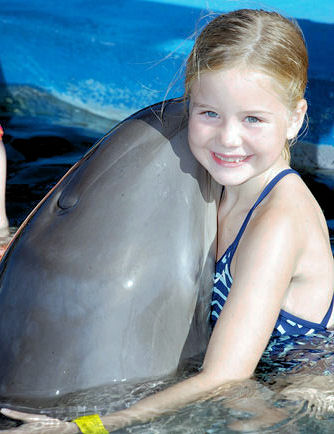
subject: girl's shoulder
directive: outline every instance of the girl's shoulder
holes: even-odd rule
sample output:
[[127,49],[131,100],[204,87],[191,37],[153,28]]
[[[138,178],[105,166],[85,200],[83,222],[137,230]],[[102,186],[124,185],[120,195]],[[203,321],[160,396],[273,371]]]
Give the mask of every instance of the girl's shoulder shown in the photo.
[[281,237],[288,242],[294,242],[301,250],[305,245],[306,234],[310,233],[318,235],[327,231],[327,224],[321,208],[311,192],[302,179],[298,175],[292,174],[281,179],[254,212],[254,216],[249,223],[249,226],[244,238],[245,243],[253,238],[272,241],[277,237]]
[[300,176],[292,173],[280,180],[272,190],[258,210],[258,214],[259,218],[270,215],[271,217],[276,216],[283,220],[287,218],[292,220],[297,219],[300,223],[306,218],[313,216],[318,220],[320,216],[326,224],[321,208],[312,193]]

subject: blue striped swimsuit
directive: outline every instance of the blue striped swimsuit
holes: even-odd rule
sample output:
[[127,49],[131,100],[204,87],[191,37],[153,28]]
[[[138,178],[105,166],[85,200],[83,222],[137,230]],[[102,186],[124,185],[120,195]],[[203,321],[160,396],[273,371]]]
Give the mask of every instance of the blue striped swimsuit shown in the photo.
[[[230,267],[234,253],[249,221],[255,209],[281,179],[289,173],[294,173],[299,175],[294,169],[286,169],[281,172],[275,177],[271,181],[264,189],[255,203],[248,213],[233,243],[228,248],[224,254],[216,264],[214,283],[211,306],[211,323],[213,328],[224,305],[232,285],[233,279],[231,275]],[[334,297],[326,314],[321,323],[314,323],[295,316],[281,309],[271,337],[295,335],[309,335],[321,331],[325,331],[332,312]]]

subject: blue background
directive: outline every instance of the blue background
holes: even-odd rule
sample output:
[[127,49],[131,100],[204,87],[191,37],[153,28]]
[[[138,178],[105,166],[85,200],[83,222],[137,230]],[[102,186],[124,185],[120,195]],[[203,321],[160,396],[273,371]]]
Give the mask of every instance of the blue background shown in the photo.
[[273,1],[269,2],[252,1],[160,0],[120,0],[116,1],[104,0],[0,0],[1,51],[0,60],[0,85],[6,86],[9,91],[13,85],[26,85],[42,89],[62,100],[112,119],[118,120],[142,107],[163,99],[181,95],[183,90],[183,64],[192,45],[194,29],[200,30],[210,17],[212,11],[225,11],[243,7],[257,7],[276,10],[288,16],[297,18],[305,34],[310,54],[309,84],[307,93],[310,109],[310,128],[305,140],[314,143],[334,145],[333,115],[334,111],[334,80],[333,76],[334,50],[334,10],[332,0]]

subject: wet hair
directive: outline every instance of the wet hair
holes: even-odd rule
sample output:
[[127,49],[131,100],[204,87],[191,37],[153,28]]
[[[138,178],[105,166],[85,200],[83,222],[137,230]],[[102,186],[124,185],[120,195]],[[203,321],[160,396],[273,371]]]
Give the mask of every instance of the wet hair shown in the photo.
[[[185,92],[185,98],[189,97],[193,81],[199,78],[202,73],[210,71],[240,67],[262,72],[272,78],[275,90],[282,99],[284,103],[291,111],[295,109],[299,100],[303,99],[307,82],[308,56],[305,41],[301,30],[297,23],[275,12],[252,9],[241,9],[232,12],[220,15],[208,23],[197,38],[186,63]],[[290,162],[290,147],[295,138],[286,142],[282,155],[286,160]]]

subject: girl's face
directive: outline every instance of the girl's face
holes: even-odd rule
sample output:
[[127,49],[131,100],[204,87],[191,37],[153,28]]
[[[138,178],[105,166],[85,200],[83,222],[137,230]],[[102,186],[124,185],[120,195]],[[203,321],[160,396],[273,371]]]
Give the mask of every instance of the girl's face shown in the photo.
[[189,131],[188,135],[190,148],[197,160],[206,168],[216,181],[223,185],[239,185],[254,177],[263,173],[275,166],[284,164],[281,154],[287,138],[291,138],[296,136],[301,125],[306,109],[306,101],[303,108],[300,103],[296,112],[291,113],[274,90],[272,79],[263,73],[244,69],[233,68],[228,70],[205,72],[192,84],[190,96],[189,119]]

